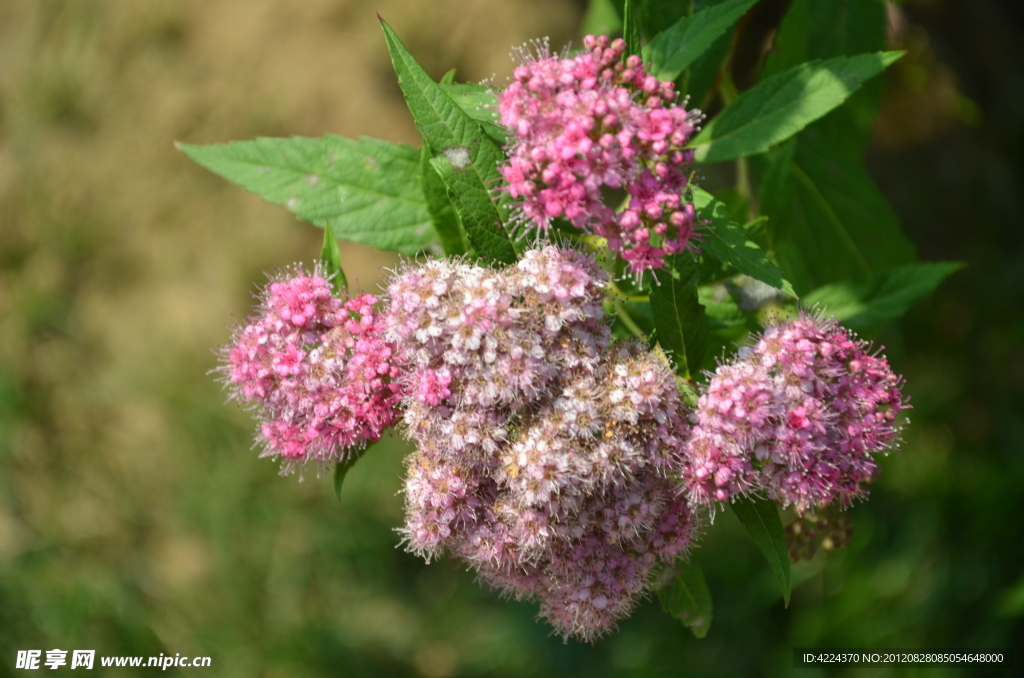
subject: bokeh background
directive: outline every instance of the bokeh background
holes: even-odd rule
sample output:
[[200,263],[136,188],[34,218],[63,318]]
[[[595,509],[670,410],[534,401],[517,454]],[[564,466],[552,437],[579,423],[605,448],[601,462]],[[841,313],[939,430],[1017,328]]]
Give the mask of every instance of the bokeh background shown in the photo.
[[[207,373],[266,270],[318,256],[321,232],[191,164],[171,143],[333,133],[419,143],[393,76],[374,12],[381,12],[433,76],[455,66],[462,82],[510,74],[509,47],[546,34],[555,46],[577,37],[586,3],[575,0],[0,0],[0,676],[12,675],[18,649],[95,649],[99,655],[207,655],[214,666],[179,673],[224,676],[487,676],[824,675],[814,669],[792,669],[791,647],[1019,647],[1024,641],[1024,121],[1024,13],[1018,0],[910,0],[890,7],[890,42],[910,54],[891,71],[867,164],[926,260],[964,260],[970,265],[877,337],[907,381],[915,410],[903,453],[887,459],[871,500],[852,509],[856,534],[850,547],[796,566],[793,602],[784,610],[773,576],[731,515],[722,514],[698,556],[707,572],[716,607],[710,635],[699,642],[650,600],[612,636],[590,647],[550,636],[530,605],[502,601],[449,560],[427,565],[397,547],[402,441],[385,439],[351,472],[339,504],[327,478],[284,479],[251,448],[251,423]],[[373,292],[390,255],[351,245],[341,255],[353,284]],[[981,670],[947,669],[848,671],[850,675],[979,675]],[[787,2],[762,0],[757,21],[776,21]]]

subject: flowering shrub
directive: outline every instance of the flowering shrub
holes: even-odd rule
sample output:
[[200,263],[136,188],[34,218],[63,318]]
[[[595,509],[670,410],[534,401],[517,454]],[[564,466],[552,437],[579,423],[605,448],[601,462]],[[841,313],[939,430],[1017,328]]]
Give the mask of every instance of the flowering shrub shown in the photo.
[[[727,0],[661,24],[655,11],[640,23],[633,1],[625,2],[624,39],[586,36],[581,53],[553,56],[544,42],[525,52],[506,86],[456,84],[451,73],[437,83],[423,71],[387,24],[382,24],[398,80],[424,142],[421,149],[367,139],[265,139],[209,147],[181,146],[191,158],[325,229],[323,260],[310,275],[297,270],[275,277],[225,352],[221,372],[234,398],[255,406],[266,456],[281,457],[282,471],[336,464],[336,489],[363,449],[392,425],[413,444],[406,462],[403,543],[428,561],[449,554],[506,595],[539,603],[541,613],[561,636],[592,640],[609,631],[648,592],[656,592],[664,608],[703,638],[712,622],[711,593],[692,549],[719,509],[735,512],[765,556],[788,604],[791,586],[789,562],[848,544],[852,521],[842,511],[867,494],[883,455],[898,446],[907,400],[889,362],[842,325],[869,330],[899,315],[958,266],[919,263],[883,198],[850,154],[851,142],[816,120],[834,110],[857,129],[869,98],[846,99],[900,55],[871,51],[796,64],[784,49],[767,57],[761,82],[739,94],[723,68],[713,84],[701,75],[724,62],[713,48],[756,0]],[[347,296],[337,254],[337,237],[421,257],[402,264],[381,296]],[[695,184],[691,164],[735,161],[737,188],[712,194]],[[725,106],[707,123],[676,91]],[[709,372],[714,346],[729,351],[743,345]],[[536,242],[528,246],[511,235],[516,228]]]

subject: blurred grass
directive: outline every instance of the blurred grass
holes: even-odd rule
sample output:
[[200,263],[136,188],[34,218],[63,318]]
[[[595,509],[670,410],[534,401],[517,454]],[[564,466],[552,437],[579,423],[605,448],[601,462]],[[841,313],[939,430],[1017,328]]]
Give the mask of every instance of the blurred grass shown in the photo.
[[[895,366],[906,374],[915,409],[904,452],[887,460],[871,501],[853,508],[855,535],[851,548],[796,566],[794,602],[784,611],[770,572],[727,511],[698,552],[716,599],[715,621],[708,639],[698,643],[651,602],[598,646],[564,645],[533,619],[534,607],[500,600],[449,560],[427,565],[397,548],[402,441],[385,439],[351,472],[339,505],[326,478],[279,479],[273,464],[255,459],[249,415],[228,405],[208,372],[234,318],[244,317],[265,270],[317,256],[319,232],[190,164],[171,144],[175,140],[203,143],[268,135],[340,133],[416,143],[373,13],[384,14],[435,76],[455,65],[468,82],[511,71],[506,48],[544,34],[557,46],[571,37],[582,15],[575,2],[240,0],[129,3],[61,0],[6,0],[0,4],[0,675],[13,675],[17,649],[96,649],[100,655],[209,654],[213,668],[182,673],[223,676],[454,675],[777,675],[791,673],[791,645],[881,647],[1010,646],[1022,640],[1024,573],[1019,516],[1024,512],[1024,352],[1022,218],[1024,87],[1018,24],[994,0],[963,7],[936,0],[905,3],[903,41],[921,56],[892,80],[869,164],[926,259],[966,259],[971,266],[881,337]],[[373,291],[388,255],[350,246],[341,255],[352,284]],[[968,671],[918,669],[898,675],[975,675]]]

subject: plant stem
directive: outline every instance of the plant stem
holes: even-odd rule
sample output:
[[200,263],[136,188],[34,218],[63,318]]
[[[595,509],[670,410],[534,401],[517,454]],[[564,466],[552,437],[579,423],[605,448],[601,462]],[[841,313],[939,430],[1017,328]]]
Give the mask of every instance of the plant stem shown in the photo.
[[612,298],[612,305],[616,312],[618,318],[635,337],[640,338],[644,338],[645,334],[638,324],[633,320],[625,306],[621,300]]

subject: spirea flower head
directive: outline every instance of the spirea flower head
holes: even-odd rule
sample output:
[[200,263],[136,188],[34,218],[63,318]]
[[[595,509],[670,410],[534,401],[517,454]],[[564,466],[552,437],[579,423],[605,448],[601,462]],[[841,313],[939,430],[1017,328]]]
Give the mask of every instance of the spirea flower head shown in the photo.
[[591,258],[573,250],[548,247],[527,252],[513,267],[495,271],[450,261],[435,261],[400,272],[390,284],[386,335],[409,366],[404,389],[405,425],[418,450],[407,458],[405,539],[410,550],[431,559],[446,550],[475,568],[485,581],[518,598],[540,601],[542,613],[560,633],[589,639],[601,634],[629,612],[650,583],[652,569],[659,562],[670,562],[688,549],[695,536],[695,522],[688,507],[678,499],[673,479],[684,471],[682,452],[688,428],[672,371],[663,358],[636,342],[610,343],[602,305],[606,275]]
[[795,505],[799,513],[832,505],[846,507],[853,499],[864,496],[878,471],[875,456],[900,444],[900,413],[909,406],[901,393],[902,379],[893,373],[885,358],[873,352],[869,344],[854,337],[835,321],[803,312],[797,319],[768,328],[753,346],[741,349],[736,359],[719,366],[698,402],[695,432],[687,446],[689,469],[687,484],[692,501],[699,503],[728,500],[741,493],[763,493],[785,506]]
[[[522,64],[514,71],[512,83],[498,95],[500,120],[512,133],[508,164],[501,168],[509,195],[517,201],[518,219],[526,226],[546,230],[554,218],[563,217],[579,228],[606,238],[611,251],[620,253],[636,274],[663,266],[664,256],[684,251],[694,234],[694,206],[684,197],[688,185],[687,164],[693,160],[693,151],[684,149],[702,115],[675,104],[677,96],[672,82],[661,81],[646,72],[639,56],[624,57],[625,41],[589,36],[584,39],[585,51],[572,58],[551,55],[545,43],[536,44],[536,55],[521,50]],[[618,213],[606,203],[601,189],[625,189],[629,196],[627,208]]]
[[399,388],[392,346],[384,340],[382,320],[374,307],[378,300],[373,295],[337,298],[319,267],[311,275],[297,270],[272,280],[261,292],[258,312],[237,329],[230,345],[224,350],[224,363],[220,369],[234,398],[255,406],[265,456],[282,457],[282,474],[313,461],[324,464],[342,460],[348,448],[378,440],[384,429],[398,421]]

